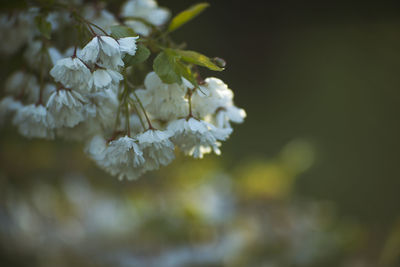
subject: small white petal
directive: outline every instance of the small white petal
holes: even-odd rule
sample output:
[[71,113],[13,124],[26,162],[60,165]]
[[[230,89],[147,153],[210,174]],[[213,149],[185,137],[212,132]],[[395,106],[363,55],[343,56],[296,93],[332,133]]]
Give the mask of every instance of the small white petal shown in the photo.
[[49,125],[47,111],[45,107],[41,105],[37,106],[33,104],[26,106],[24,106],[17,110],[16,114],[13,120],[13,124],[17,126],[20,134],[26,137],[31,138],[43,138],[50,139],[54,138],[54,133]]
[[93,82],[93,84],[96,89],[100,89],[107,88],[111,85],[112,79],[112,78],[107,70],[101,69],[97,69],[97,70],[93,72],[92,76]]
[[96,63],[97,60],[99,55],[100,49],[98,37],[94,37],[80,52],[78,55],[83,61],[92,63]]
[[174,150],[174,145],[169,139],[171,135],[170,131],[148,130],[143,133],[137,136],[140,148],[142,149],[145,160],[145,164],[144,168],[147,170],[153,170],[158,169],[162,165],[164,166],[169,164],[175,157]]
[[69,57],[58,60],[55,65],[50,71],[50,75],[53,77],[56,82],[60,82],[66,87],[72,89],[80,90],[82,92],[89,92],[92,85],[90,77],[91,77],[91,72],[83,62],[79,58],[75,57]]
[[204,154],[209,153],[213,150],[216,154],[220,153],[219,147],[221,143],[217,141],[221,141],[226,140],[231,132],[232,131],[227,129],[222,130],[217,128],[211,124],[204,121],[199,121],[193,118],[188,119],[190,120],[182,119],[173,121],[169,124],[167,128],[173,135],[171,138],[174,143],[187,155],[192,156],[196,158],[202,158]]
[[119,54],[120,53],[119,46],[118,42],[113,38],[108,36],[102,36],[97,38],[99,38],[99,41],[102,52],[104,52],[107,56],[112,57]]
[[[98,166],[104,169],[112,175],[117,175],[119,179],[126,178],[130,180],[135,179],[146,171],[143,167],[143,165],[145,162],[142,151],[136,143],[135,139],[126,136],[110,142],[105,149],[101,148],[100,150],[101,156],[96,155],[92,158],[97,162]],[[94,148],[90,149],[93,153]]]
[[139,38],[137,37],[127,37],[119,39],[118,40],[120,46],[120,50],[122,53],[126,53],[130,55],[135,55],[137,47],[136,42],[136,40]]
[[87,101],[78,92],[67,90],[60,90],[53,92],[48,101],[46,106],[48,110],[48,120],[50,125],[55,128],[66,127],[74,127],[85,119],[84,109],[84,105]]

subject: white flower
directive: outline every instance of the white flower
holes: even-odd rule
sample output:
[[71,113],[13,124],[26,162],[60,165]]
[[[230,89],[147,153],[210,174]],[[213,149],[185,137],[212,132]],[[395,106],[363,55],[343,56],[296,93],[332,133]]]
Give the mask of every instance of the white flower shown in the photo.
[[189,110],[188,101],[185,97],[186,93],[186,87],[182,85],[174,84],[166,84],[162,82],[155,72],[150,72],[146,77],[144,83],[146,90],[137,90],[136,92],[139,98],[142,102],[145,108],[154,118],[167,121],[181,117],[185,117],[189,114]]
[[117,94],[114,90],[110,89],[106,89],[102,91],[88,95],[88,97],[92,103],[92,107],[94,112],[90,117],[95,117],[95,119],[99,121],[101,125],[105,128],[109,128],[114,125],[116,119],[115,116],[116,116],[119,103]]
[[[111,33],[111,26],[116,25],[117,21],[112,13],[104,9],[99,9],[97,8],[93,5],[86,5],[83,11],[83,15],[85,19],[100,27],[108,33]],[[98,34],[104,34],[103,32],[98,29],[94,27],[93,30]]]
[[135,55],[137,47],[136,42],[136,40],[140,37],[136,36],[138,37],[127,37],[118,39],[118,42],[120,46],[120,49],[121,53],[126,54],[124,53],[131,55]]
[[[130,125],[130,127],[131,133],[136,135],[140,133],[144,130],[141,119],[139,117],[137,114],[132,114],[129,119]],[[124,128],[125,126],[124,115],[122,119],[121,117],[121,124]]]
[[5,121],[7,118],[23,106],[21,102],[14,99],[13,97],[8,96],[1,99],[0,104],[0,125],[2,125]]
[[[57,88],[56,88],[55,84],[50,83],[46,83],[48,84],[45,84],[43,89],[41,103],[47,103],[49,98],[50,98],[51,94],[56,91]],[[35,103],[39,100],[35,100],[37,101],[32,101]]]
[[120,47],[118,43],[114,38],[107,36],[96,36],[80,51],[79,56],[83,61],[88,62],[92,64],[98,64],[103,67],[109,68],[116,69],[120,66],[123,66],[124,64],[121,58],[121,54]]
[[[200,117],[203,117],[209,114],[213,114],[217,109],[226,107],[233,104],[233,93],[227,86],[224,82],[217,78],[207,78],[205,81],[205,85],[200,86],[200,87],[199,94],[193,94],[192,101],[194,113]],[[204,92],[205,94],[200,93],[200,92]]]
[[27,73],[22,71],[16,71],[8,78],[5,84],[5,88],[8,93],[18,98],[22,96],[26,97],[26,100],[31,103],[36,103],[39,98],[39,87],[36,76]]
[[16,114],[13,120],[13,124],[17,126],[20,134],[25,136],[29,138],[37,137],[50,139],[54,138],[54,133],[49,125],[48,120],[48,116],[46,108],[44,106],[31,104],[32,105],[24,106],[17,110]]
[[193,95],[192,100],[194,114],[200,117],[209,118],[211,115],[211,119],[208,121],[215,123],[216,126],[220,128],[230,128],[230,122],[241,123],[243,122],[246,116],[246,112],[242,109],[235,106],[233,100],[233,92],[227,86],[224,82],[219,79],[215,78],[207,78],[205,81],[205,85],[200,86],[199,92],[207,92],[209,95],[201,94],[201,93]]
[[[195,86],[189,81],[183,77],[181,77],[182,82],[185,87],[189,89],[195,89]],[[201,90],[196,90],[196,93],[200,95],[201,96],[209,96],[209,91],[202,87]]]
[[56,31],[59,30],[70,22],[70,13],[66,10],[60,11],[62,10],[57,10],[59,11],[55,11],[48,13],[46,20],[51,24],[52,31]]
[[48,49],[48,53],[52,64],[54,66],[57,62],[59,60],[63,58],[63,56],[59,50],[57,48],[53,47],[49,47]]
[[102,133],[107,136],[112,134],[115,123],[117,111],[119,103],[115,90],[109,89],[102,90],[104,91],[88,94],[84,97],[88,102],[83,107],[83,116],[85,119],[77,125],[72,128],[62,127],[57,129],[57,135],[65,139],[69,140],[82,141],[87,140],[97,134]]
[[107,147],[107,143],[105,139],[101,136],[99,135],[95,135],[88,143],[85,148],[85,152],[93,159],[97,162],[104,160],[105,156],[105,151]]
[[50,74],[56,82],[62,83],[65,87],[73,89],[80,90],[84,92],[88,92],[92,86],[91,72],[86,66],[79,58],[75,57],[69,57],[58,60],[55,66],[50,70]]
[[227,128],[231,127],[230,125],[230,121],[234,122],[235,123],[243,123],[245,116],[246,118],[246,113],[244,109],[241,109],[233,105],[230,105],[226,107],[219,110],[217,110],[217,113],[215,117],[215,123],[217,127],[222,128]]
[[109,69],[98,69],[93,72],[91,79],[91,83],[93,84],[94,90],[95,91],[99,91],[101,90],[110,88],[118,85],[119,83],[123,78],[123,77],[119,72]]
[[162,8],[158,7],[156,1],[152,0],[130,0],[125,3],[122,9],[121,16],[127,18],[127,20],[124,22],[129,26],[136,32],[142,35],[147,36],[151,33],[151,27],[150,27],[144,23],[137,20],[129,19],[130,18],[134,17],[143,19],[149,23],[156,26],[160,26],[167,22],[170,16],[169,10]]
[[31,8],[26,11],[14,12],[18,14],[12,15],[5,13],[0,15],[0,35],[2,38],[2,40],[7,40],[7,42],[0,42],[0,52],[6,54],[11,54],[17,51],[26,43],[33,39],[36,32],[35,27],[34,19],[37,15],[39,10],[37,9]]
[[226,140],[229,136],[232,130],[228,128],[226,129],[221,129],[217,128],[213,125],[204,121],[200,121],[193,118],[187,119],[181,119],[173,121],[169,124],[167,129],[173,133],[172,140],[186,155],[192,156],[196,158],[202,158],[204,154],[209,153],[212,151],[219,155],[220,153],[219,147],[221,143],[217,142]]
[[149,36],[151,32],[151,27],[150,27],[144,23],[140,21],[136,20],[125,20],[125,24],[131,28],[137,33],[143,36]]
[[29,42],[28,41],[27,46],[24,52],[24,57],[31,67],[36,67],[38,66],[37,61],[41,58],[43,54],[42,55],[43,42],[38,40],[34,40],[34,41]]
[[169,164],[175,157],[174,150],[174,144],[168,139],[172,136],[169,132],[150,129],[141,134],[136,137],[139,143],[139,146],[143,152],[143,155],[146,161],[145,164],[145,170],[153,170],[158,169],[161,165],[165,166]]
[[59,52],[56,48],[52,47],[47,47],[42,41],[36,40],[34,41],[28,42],[28,45],[24,53],[24,58],[31,68],[35,69],[40,70],[40,68],[44,66],[47,68],[49,68],[54,65],[54,63],[57,59],[57,58],[61,56]]
[[48,122],[55,128],[64,127],[73,127],[85,119],[84,112],[84,105],[87,101],[77,92],[70,90],[59,90],[54,92],[50,97],[47,103],[47,107],[49,116]]
[[80,90],[84,92],[89,92],[92,86],[91,72],[88,68],[79,58],[75,57],[69,57],[58,60],[55,66],[50,70],[50,74],[56,82],[60,82],[66,87],[72,89]]
[[118,175],[119,179],[127,178],[129,180],[135,179],[140,176],[144,172],[143,165],[145,161],[143,157],[143,152],[142,152],[134,139],[126,136],[113,141],[111,141],[102,153],[104,153],[104,158],[103,155],[95,157],[94,158],[99,166],[107,171],[112,175]]

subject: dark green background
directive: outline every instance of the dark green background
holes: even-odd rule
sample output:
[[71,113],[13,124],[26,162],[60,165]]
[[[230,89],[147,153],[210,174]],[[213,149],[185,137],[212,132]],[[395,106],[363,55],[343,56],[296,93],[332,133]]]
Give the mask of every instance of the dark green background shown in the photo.
[[[317,161],[315,166],[298,181],[297,188],[299,193],[322,199],[334,200],[344,215],[374,222],[389,222],[400,214],[399,128],[400,100],[400,8],[396,2],[374,1],[356,5],[350,2],[318,1],[210,1],[211,6],[203,15],[175,33],[176,39],[188,41],[188,48],[204,52],[210,56],[219,56],[228,61],[226,71],[217,74],[234,90],[236,103],[247,110],[248,117],[244,125],[237,127],[233,136],[223,148],[224,152],[232,155],[235,163],[253,155],[274,156],[284,144],[295,138],[305,138],[315,144],[317,149]],[[166,1],[159,1],[161,6],[170,6],[175,14],[196,1]]]

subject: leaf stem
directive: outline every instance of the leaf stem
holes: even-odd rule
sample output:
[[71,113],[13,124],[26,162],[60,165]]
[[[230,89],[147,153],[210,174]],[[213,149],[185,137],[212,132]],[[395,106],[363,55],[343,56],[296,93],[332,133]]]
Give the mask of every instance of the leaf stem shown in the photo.
[[39,105],[43,105],[43,100],[44,82],[44,59],[45,51],[44,51],[45,49],[47,53],[47,48],[44,47],[44,43],[42,43],[42,46],[40,56],[40,72],[39,81],[40,85],[39,94],[39,98],[36,104],[37,106]]
[[121,105],[119,104],[118,106],[116,119],[114,127],[114,132],[116,132],[120,121],[120,115],[121,109]]
[[192,89],[188,89],[187,93],[189,106],[189,114],[187,118],[188,119],[193,117],[192,108],[192,97],[193,91]]
[[130,137],[131,134],[130,129],[130,121],[129,106],[128,101],[126,101],[125,104],[125,109],[126,115],[125,113],[126,119],[126,128],[128,137]]
[[91,22],[86,20],[86,19],[83,20],[89,25],[91,25],[96,28],[100,30],[104,35],[109,36],[109,35],[104,29],[97,25]]
[[137,108],[136,104],[134,100],[130,98],[128,98],[128,100],[131,104],[137,114],[138,117],[140,122],[143,129],[144,131],[146,128],[145,124],[138,109]]
[[128,98],[129,92],[129,88],[127,83],[126,72],[124,68],[123,72],[124,80],[124,89],[123,93],[122,100],[121,100],[125,107],[125,123],[126,121],[125,125],[128,137],[130,137],[130,120],[129,107]]
[[135,91],[133,91],[133,95],[134,95],[142,110],[144,114],[148,124],[148,129],[154,129],[149,118],[145,109],[142,103],[137,95]]

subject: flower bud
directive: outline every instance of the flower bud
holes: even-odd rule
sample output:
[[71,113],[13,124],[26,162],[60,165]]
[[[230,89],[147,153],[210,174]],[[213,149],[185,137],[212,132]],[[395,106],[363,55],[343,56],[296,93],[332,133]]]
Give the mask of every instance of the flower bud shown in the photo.
[[226,61],[223,59],[218,57],[214,57],[212,60],[218,67],[223,68],[226,66]]

